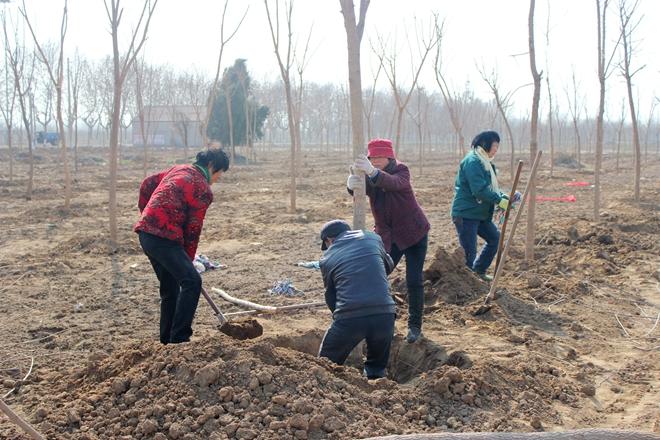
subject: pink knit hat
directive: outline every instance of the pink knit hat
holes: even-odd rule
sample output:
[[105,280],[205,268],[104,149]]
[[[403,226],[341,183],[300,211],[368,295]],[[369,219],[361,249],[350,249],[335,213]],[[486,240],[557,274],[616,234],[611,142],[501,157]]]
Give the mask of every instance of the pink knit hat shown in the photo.
[[368,157],[385,157],[395,159],[396,157],[392,145],[392,141],[388,139],[374,139],[368,142]]

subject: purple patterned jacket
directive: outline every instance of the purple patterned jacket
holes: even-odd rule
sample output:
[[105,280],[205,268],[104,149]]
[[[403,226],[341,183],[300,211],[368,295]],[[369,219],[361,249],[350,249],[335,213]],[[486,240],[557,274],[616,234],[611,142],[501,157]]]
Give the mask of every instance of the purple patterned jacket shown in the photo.
[[367,186],[366,191],[370,201],[371,210],[375,221],[375,232],[380,235],[384,243],[386,251],[390,253],[393,242],[401,251],[419,242],[428,232],[430,228],[430,224],[416,199],[410,180],[410,171],[405,164],[398,162],[393,162],[373,178],[367,178]]

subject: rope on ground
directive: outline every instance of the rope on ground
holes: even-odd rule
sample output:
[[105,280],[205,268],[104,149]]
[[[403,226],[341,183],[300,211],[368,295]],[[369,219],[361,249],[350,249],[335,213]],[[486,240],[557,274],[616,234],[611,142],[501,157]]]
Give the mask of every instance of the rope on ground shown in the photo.
[[23,379],[17,382],[11,390],[4,395],[3,395],[2,399],[4,399],[10,395],[18,391],[23,383],[25,382],[30,375],[33,369],[34,363],[34,357],[31,358],[31,363],[29,369],[27,373],[23,378]]

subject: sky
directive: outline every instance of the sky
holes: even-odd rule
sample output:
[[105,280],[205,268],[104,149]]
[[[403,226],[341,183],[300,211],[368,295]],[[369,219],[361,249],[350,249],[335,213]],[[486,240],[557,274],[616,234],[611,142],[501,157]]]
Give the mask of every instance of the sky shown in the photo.
[[[398,55],[400,82],[404,88],[410,85],[413,70],[419,61],[416,33],[427,35],[434,12],[445,23],[442,47],[443,72],[451,88],[463,89],[467,83],[481,99],[491,99],[490,93],[476,66],[497,71],[503,94],[517,89],[514,95],[514,116],[525,116],[530,112],[532,91],[528,49],[528,27],[529,0],[372,0],[367,15],[365,33],[362,43],[362,69],[363,87],[371,86],[378,61],[372,49],[382,37]],[[544,75],[549,74],[555,103],[564,112],[568,112],[567,93],[573,91],[572,76],[575,71],[581,101],[590,115],[596,114],[598,101],[596,15],[595,0],[537,0],[535,14],[537,65]],[[220,19],[224,2],[219,0],[159,0],[151,25],[144,55],[149,62],[169,65],[182,70],[195,69],[213,75],[216,67],[220,35]],[[346,37],[338,0],[295,0],[293,12],[293,33],[300,54],[310,32],[310,56],[304,75],[306,80],[322,83],[347,83]],[[279,81],[279,73],[268,26],[263,0],[229,0],[225,32],[234,29],[247,9],[247,14],[235,37],[227,44],[223,58],[223,68],[232,64],[235,58],[246,58],[251,75],[258,80]],[[639,14],[642,20],[635,36],[637,48],[632,67],[646,66],[634,77],[635,93],[641,119],[648,118],[652,102],[660,95],[660,43],[657,26],[660,21],[660,1],[640,0]],[[68,51],[78,50],[86,56],[99,59],[111,53],[111,38],[103,0],[69,0],[69,24],[66,45]],[[40,40],[57,39],[64,0],[26,0],[27,10]],[[618,120],[625,95],[625,84],[614,65],[607,83],[607,116]],[[607,33],[608,52],[613,49],[618,35],[618,0],[610,0]],[[141,0],[123,0],[124,17],[120,32],[128,33],[137,20]],[[438,91],[430,56],[420,76],[420,83],[431,91]],[[389,87],[382,73],[377,86],[383,89]],[[8,8],[15,11],[19,0],[12,0]],[[546,32],[549,28],[549,46],[546,42]],[[544,91],[542,106],[547,102]],[[273,13],[274,0],[269,0]]]

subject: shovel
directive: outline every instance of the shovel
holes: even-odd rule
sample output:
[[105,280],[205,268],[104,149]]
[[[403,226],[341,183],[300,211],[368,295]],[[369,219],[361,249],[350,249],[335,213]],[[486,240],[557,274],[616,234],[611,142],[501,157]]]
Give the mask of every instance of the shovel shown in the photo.
[[491,283],[490,289],[482,305],[471,314],[474,316],[478,316],[486,313],[492,309],[491,299],[496,299],[495,291],[512,241],[511,239],[514,237],[516,228],[526,202],[530,188],[530,184],[534,183],[536,172],[539,164],[542,151],[538,150],[532,166],[529,179],[527,184],[518,210],[514,219],[509,238],[504,246],[499,266],[496,267],[494,278]]
[[219,308],[203,287],[202,287],[201,292],[211,308],[219,323],[219,330],[225,334],[239,340],[252,339],[261,336],[263,333],[263,328],[256,319],[252,319],[235,323],[230,323],[227,315],[223,314]]

